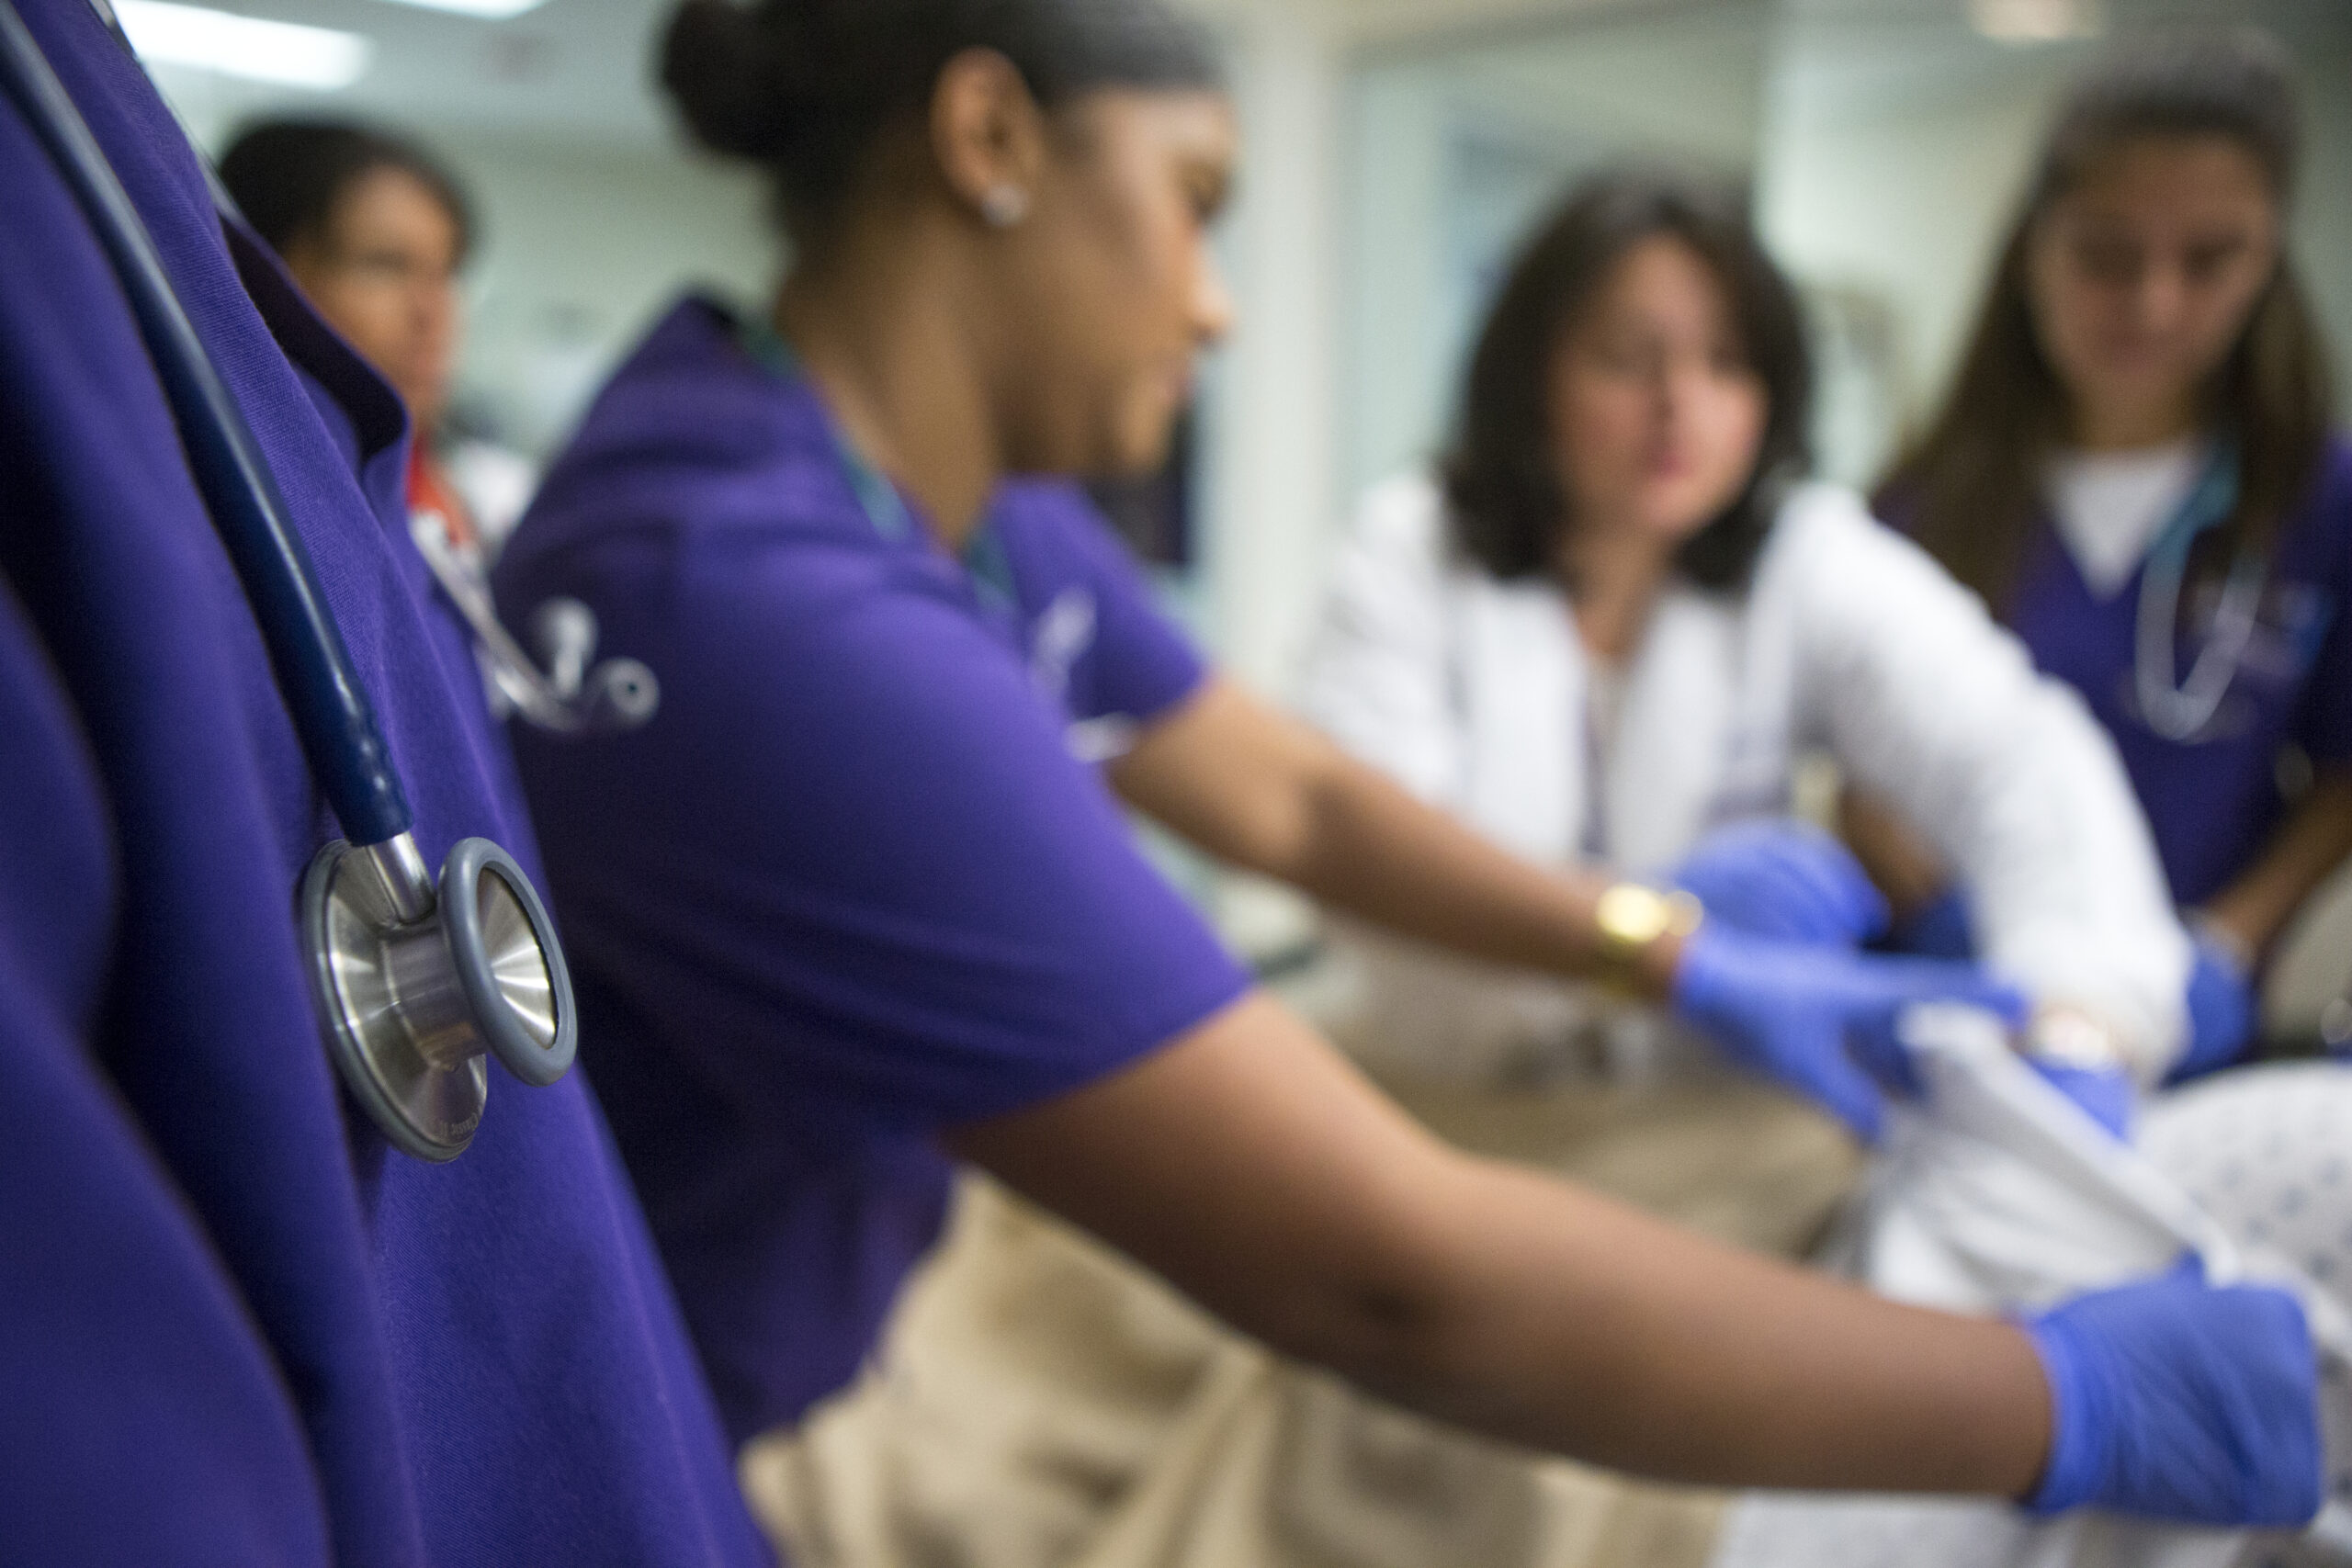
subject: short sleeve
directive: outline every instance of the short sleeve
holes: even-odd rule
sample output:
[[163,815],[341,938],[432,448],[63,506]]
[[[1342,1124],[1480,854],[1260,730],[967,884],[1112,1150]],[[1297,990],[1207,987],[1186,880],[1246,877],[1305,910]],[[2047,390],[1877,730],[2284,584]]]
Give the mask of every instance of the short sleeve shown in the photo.
[[1148,865],[1098,774],[1073,760],[1011,645],[952,595],[870,550],[703,542],[643,621],[623,613],[609,628],[662,674],[664,707],[639,737],[569,753],[527,753],[567,931],[594,973],[685,1067],[757,1117],[839,1133],[917,1132],[1004,1113],[1096,1078],[1192,1028],[1240,994],[1249,981],[1189,905]]
[[1207,675],[1207,664],[1187,634],[1163,612],[1136,559],[1082,490],[1071,484],[1034,481],[1006,487],[1000,507],[1006,545],[1031,616],[1032,668],[1047,684],[1056,684],[1071,717],[1080,721],[1112,719],[1147,725],[1178,706],[1198,690]]

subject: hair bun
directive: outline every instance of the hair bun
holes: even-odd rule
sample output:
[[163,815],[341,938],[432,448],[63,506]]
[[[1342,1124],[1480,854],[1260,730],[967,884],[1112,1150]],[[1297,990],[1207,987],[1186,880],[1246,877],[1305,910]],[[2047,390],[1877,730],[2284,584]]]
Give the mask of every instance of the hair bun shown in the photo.
[[767,0],[753,9],[728,0],[683,0],[670,18],[662,50],[660,77],[695,139],[715,152],[763,162],[780,157],[809,117],[811,90],[806,69],[810,53],[800,36],[800,7],[787,0]]

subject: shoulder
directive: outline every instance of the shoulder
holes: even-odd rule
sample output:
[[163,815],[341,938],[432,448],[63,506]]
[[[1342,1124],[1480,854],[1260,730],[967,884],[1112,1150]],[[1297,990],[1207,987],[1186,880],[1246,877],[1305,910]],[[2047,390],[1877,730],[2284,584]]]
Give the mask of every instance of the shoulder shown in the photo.
[[1442,558],[1447,533],[1444,497],[1434,476],[1425,471],[1411,471],[1392,476],[1371,486],[1359,501],[1353,529],[1356,538],[1374,547]]
[[1123,573],[1133,569],[1133,557],[1099,505],[1081,484],[1069,479],[1021,479],[1004,483],[989,507],[994,527],[1018,555],[1036,551],[1098,567],[1114,568]]
[[1849,487],[1814,480],[1794,487],[1782,502],[1759,562],[1758,577],[1792,575],[1865,587],[1887,576],[1913,581],[1924,575],[1959,592],[1919,546],[1873,515],[1864,496]]
[[707,300],[687,299],[667,313],[610,378],[568,446],[557,457],[501,560],[502,579],[549,570],[557,561],[654,536],[683,555],[719,543],[820,541],[848,552],[875,551],[879,540],[833,450],[821,406],[806,384],[781,379],[755,363],[735,343],[729,317]]
[[1374,571],[1434,587],[1457,567],[1450,543],[1444,498],[1432,475],[1412,471],[1385,479],[1369,488],[1361,499],[1341,547],[1341,574]]

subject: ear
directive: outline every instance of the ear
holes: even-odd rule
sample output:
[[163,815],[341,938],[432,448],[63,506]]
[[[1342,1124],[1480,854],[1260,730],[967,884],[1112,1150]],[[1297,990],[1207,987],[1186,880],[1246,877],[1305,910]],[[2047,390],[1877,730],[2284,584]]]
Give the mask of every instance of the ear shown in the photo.
[[956,56],[943,68],[933,95],[929,134],[934,157],[950,190],[975,216],[1000,227],[1018,221],[1044,173],[1047,146],[1045,116],[1017,68],[1002,53],[975,47]]

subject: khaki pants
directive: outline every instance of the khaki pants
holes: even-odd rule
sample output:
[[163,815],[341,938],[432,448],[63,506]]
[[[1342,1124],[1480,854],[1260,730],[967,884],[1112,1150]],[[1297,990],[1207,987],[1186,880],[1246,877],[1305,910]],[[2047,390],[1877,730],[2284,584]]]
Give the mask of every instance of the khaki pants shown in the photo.
[[[1700,1568],[1711,1551],[1723,1506],[1720,1495],[1651,1485],[1486,1441],[1400,1412],[1225,1329],[1146,1272],[976,1176],[966,1179],[946,1242],[911,1283],[871,1371],[797,1430],[764,1436],[742,1451],[740,1476],[761,1522],[802,1568],[1576,1568],[1612,1563]],[[1510,1093],[1455,1085],[1387,1084],[1430,1127],[1461,1146],[1558,1171],[1724,1240],[1790,1257],[1809,1248],[1860,1169],[1855,1149],[1827,1121],[1775,1094],[1730,1082],[1633,1090],[1586,1087]]]

